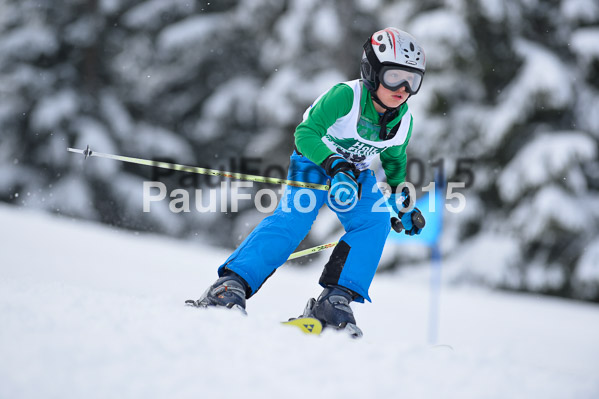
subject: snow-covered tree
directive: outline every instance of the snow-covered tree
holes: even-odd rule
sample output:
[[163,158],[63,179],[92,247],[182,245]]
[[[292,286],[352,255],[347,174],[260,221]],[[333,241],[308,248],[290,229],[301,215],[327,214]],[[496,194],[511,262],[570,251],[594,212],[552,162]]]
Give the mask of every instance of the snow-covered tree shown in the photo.
[[[576,1],[535,2],[514,0],[510,1],[451,2],[417,15],[409,28],[426,42],[429,67],[425,93],[416,100],[426,117],[413,141],[427,144],[411,147],[424,157],[442,156],[447,159],[465,157],[474,159],[474,186],[465,192],[469,204],[463,214],[449,215],[444,243],[450,261],[449,273],[455,279],[473,279],[508,288],[598,299],[596,290],[578,291],[572,277],[584,275],[575,271],[579,268],[589,269],[589,257],[582,256],[599,232],[599,198],[597,174],[598,114],[591,109],[599,100],[597,88],[598,58],[596,25],[599,20],[599,8],[594,2]],[[464,177],[454,174],[449,180],[459,180]],[[584,284],[596,286],[596,279]]]

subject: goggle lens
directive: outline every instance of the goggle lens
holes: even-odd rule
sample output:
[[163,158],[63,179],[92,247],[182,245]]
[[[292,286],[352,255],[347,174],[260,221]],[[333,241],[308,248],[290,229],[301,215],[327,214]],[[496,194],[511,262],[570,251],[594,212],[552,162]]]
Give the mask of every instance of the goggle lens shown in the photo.
[[391,68],[393,69],[387,69],[382,71],[381,82],[387,89],[394,91],[398,89],[402,86],[406,86],[406,91],[412,94],[417,92],[420,87],[422,80],[422,75],[415,72],[403,70],[404,69]]

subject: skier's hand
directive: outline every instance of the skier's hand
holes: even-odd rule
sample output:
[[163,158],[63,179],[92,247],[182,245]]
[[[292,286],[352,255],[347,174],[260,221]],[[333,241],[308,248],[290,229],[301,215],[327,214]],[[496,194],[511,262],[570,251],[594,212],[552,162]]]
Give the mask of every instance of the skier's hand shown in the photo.
[[411,210],[407,211],[410,205],[410,199],[408,187],[404,187],[401,193],[395,193],[391,194],[389,201],[393,209],[397,213],[402,225],[403,229],[405,229],[405,234],[411,236],[420,234],[425,225],[425,220],[420,210],[415,207]]
[[360,194],[360,186],[357,180],[358,173],[353,164],[347,161],[346,159],[339,155],[331,155],[325,159],[322,165],[328,175],[332,177],[331,186],[329,193],[330,198],[340,205],[345,206],[351,204],[359,198]]

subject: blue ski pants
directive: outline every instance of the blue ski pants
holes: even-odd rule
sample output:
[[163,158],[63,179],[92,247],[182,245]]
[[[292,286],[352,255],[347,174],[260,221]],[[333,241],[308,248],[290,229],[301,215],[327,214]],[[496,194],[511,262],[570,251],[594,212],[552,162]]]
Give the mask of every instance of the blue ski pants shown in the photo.
[[[328,191],[287,186],[281,199],[274,213],[263,220],[219,268],[219,276],[228,269],[236,273],[246,281],[251,289],[250,296],[256,293],[262,285],[287,259],[309,232],[320,208],[326,202],[330,209],[336,213],[345,231],[326,264],[319,282],[322,286],[336,284],[350,289],[358,294],[357,302],[370,301],[368,290],[378,266],[385,242],[390,230],[390,214],[383,196],[376,184],[376,179],[372,170],[365,170],[359,176],[358,181],[362,186],[361,198],[352,209],[342,209],[328,201]],[[326,184],[329,177],[322,168],[301,155],[295,153],[291,156],[288,174],[289,180],[321,184]]]

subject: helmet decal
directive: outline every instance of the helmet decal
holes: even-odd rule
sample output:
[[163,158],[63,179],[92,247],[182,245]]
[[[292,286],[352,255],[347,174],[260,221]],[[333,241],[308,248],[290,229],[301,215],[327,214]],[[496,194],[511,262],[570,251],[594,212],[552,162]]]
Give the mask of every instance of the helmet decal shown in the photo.
[[395,36],[392,31],[388,28],[384,30],[387,34],[389,42],[391,46],[394,50],[394,57],[396,57],[396,47],[393,45],[395,41]]

